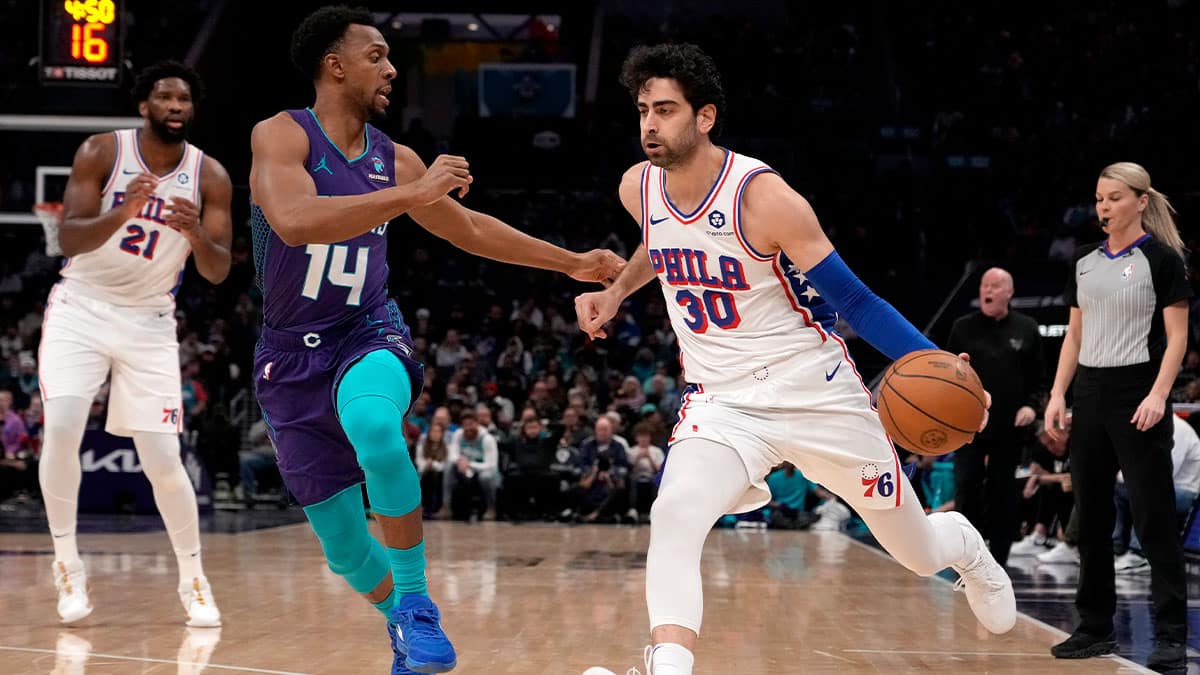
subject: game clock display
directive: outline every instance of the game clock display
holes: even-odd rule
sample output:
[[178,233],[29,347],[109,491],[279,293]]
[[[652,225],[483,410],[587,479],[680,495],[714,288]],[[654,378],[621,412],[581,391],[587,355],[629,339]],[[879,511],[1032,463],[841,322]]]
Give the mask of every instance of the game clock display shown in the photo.
[[114,86],[119,84],[123,58],[122,49],[123,28],[122,13],[124,3],[120,0],[43,0],[41,7],[40,60],[40,79],[45,83],[107,85]]

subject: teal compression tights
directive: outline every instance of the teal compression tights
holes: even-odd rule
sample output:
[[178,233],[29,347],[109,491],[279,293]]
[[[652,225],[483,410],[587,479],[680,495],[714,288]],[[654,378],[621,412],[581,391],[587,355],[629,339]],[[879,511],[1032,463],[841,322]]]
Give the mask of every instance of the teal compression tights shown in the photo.
[[[403,434],[403,417],[411,401],[411,384],[407,371],[397,357],[386,349],[368,353],[344,374],[337,392],[337,406],[342,427],[354,448],[365,475],[368,495],[373,510],[381,516],[396,517],[408,515],[419,507],[421,499],[419,478],[411,461]],[[369,534],[362,509],[359,488],[355,485],[322,502],[305,508],[305,512],[321,544],[331,569],[343,577],[357,592],[366,594],[377,588],[390,569],[395,587],[392,597],[376,605],[386,613],[395,598],[408,594],[426,594],[424,542],[407,549],[385,548]]]

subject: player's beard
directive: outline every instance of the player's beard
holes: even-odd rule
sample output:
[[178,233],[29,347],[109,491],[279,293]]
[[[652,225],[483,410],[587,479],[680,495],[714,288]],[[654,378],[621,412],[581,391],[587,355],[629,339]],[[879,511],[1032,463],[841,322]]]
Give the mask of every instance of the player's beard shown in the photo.
[[182,120],[183,124],[180,128],[174,129],[168,126],[165,119],[152,119],[150,121],[150,127],[152,131],[158,139],[165,143],[177,143],[186,141],[190,130],[191,120],[187,119]]
[[699,133],[690,126],[679,138],[668,144],[661,137],[654,139],[662,148],[661,154],[657,157],[647,157],[654,166],[668,170],[673,169],[686,162],[694,153],[699,143]]

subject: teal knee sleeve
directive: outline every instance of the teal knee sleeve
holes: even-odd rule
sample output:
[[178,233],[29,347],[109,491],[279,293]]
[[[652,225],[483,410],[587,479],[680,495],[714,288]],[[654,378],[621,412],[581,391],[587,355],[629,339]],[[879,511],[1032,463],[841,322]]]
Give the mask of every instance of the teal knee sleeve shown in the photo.
[[420,505],[421,499],[419,477],[412,463],[403,434],[403,417],[411,402],[411,383],[406,369],[396,356],[387,350],[378,350],[369,353],[347,370],[340,381],[337,392],[337,407],[341,425],[354,448],[365,475],[372,510],[380,515],[396,517],[410,513]]
[[303,509],[320,542],[331,571],[343,577],[356,592],[363,594],[373,591],[391,572],[391,561],[385,548],[369,534],[362,507],[360,488],[356,485],[340,492],[324,501]]

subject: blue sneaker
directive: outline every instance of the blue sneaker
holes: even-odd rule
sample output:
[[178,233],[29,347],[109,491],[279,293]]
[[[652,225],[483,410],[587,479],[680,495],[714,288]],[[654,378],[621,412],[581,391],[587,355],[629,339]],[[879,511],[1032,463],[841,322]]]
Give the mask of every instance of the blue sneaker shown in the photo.
[[[391,611],[389,617],[391,621],[398,626],[402,644],[407,649],[406,666],[417,673],[441,673],[451,671],[457,664],[455,650],[440,625],[440,613],[435,604],[426,595],[404,595]],[[394,649],[397,641],[393,641]]]
[[387,625],[387,629],[394,656],[391,675],[415,675],[413,671],[407,667],[406,662],[408,654],[407,646],[396,625],[389,621]]

